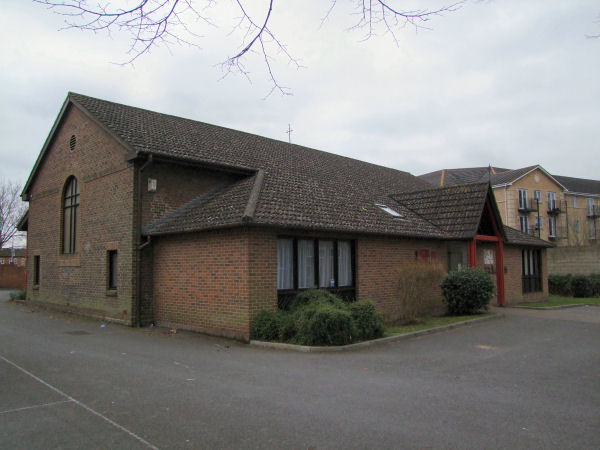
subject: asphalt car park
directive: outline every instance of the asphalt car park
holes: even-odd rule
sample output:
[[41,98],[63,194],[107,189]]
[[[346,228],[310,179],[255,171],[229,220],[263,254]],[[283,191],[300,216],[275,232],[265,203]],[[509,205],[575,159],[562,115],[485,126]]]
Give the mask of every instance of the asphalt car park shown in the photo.
[[163,329],[134,329],[36,308],[23,303],[0,300],[0,448],[493,448],[600,448],[600,307],[584,307],[554,311],[502,309],[503,318],[421,337],[349,352],[308,354],[253,347],[243,343],[186,332],[173,333]]

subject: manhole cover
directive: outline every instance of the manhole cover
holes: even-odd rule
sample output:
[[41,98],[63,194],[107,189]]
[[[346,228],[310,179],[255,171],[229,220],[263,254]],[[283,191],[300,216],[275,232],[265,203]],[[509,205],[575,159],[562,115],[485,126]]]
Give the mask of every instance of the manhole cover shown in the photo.
[[65,332],[65,334],[74,335],[89,335],[90,333],[86,331],[80,330],[75,330],[73,331],[69,331]]

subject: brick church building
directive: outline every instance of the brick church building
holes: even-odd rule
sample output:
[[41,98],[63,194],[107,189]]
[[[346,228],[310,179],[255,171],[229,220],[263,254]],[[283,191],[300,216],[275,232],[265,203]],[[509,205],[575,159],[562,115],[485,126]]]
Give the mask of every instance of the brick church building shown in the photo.
[[477,265],[494,274],[497,287],[496,303],[501,304],[543,299],[547,296],[546,248],[552,244],[504,226],[488,183],[436,188],[409,173],[255,135],[76,94],[68,94],[21,195],[30,209],[20,228],[28,231],[27,301],[135,326],[152,323],[248,340],[251,318],[261,309],[277,309],[299,290],[315,287],[332,290],[349,300],[371,298],[383,313],[393,308],[397,296],[395,272],[400,265],[422,260],[439,263],[448,269]]

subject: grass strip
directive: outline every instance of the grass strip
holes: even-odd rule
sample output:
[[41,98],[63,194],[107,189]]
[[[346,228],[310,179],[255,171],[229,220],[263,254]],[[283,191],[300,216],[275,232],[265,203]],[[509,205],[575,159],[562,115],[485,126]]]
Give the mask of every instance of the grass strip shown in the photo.
[[487,312],[473,315],[455,316],[429,317],[422,319],[419,323],[408,325],[386,327],[384,337],[392,336],[409,333],[430,329],[436,328],[460,322],[472,320],[488,316],[495,315],[491,312]]
[[586,304],[591,305],[600,305],[600,297],[593,297],[579,298],[551,295],[547,301],[530,303],[523,303],[517,306],[530,307],[536,308],[534,307],[542,308],[555,307],[575,305],[582,305]]

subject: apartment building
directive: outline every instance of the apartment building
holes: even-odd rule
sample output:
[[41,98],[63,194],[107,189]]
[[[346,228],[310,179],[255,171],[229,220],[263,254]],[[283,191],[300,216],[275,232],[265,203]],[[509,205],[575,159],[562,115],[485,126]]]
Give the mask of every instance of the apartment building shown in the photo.
[[498,168],[493,166],[456,169],[444,169],[419,176],[424,180],[437,186],[446,186],[485,181],[490,181],[503,221],[506,225],[543,239],[553,242],[557,247],[588,246],[596,245],[600,236],[600,181],[553,175],[539,165],[535,165],[517,169]]

